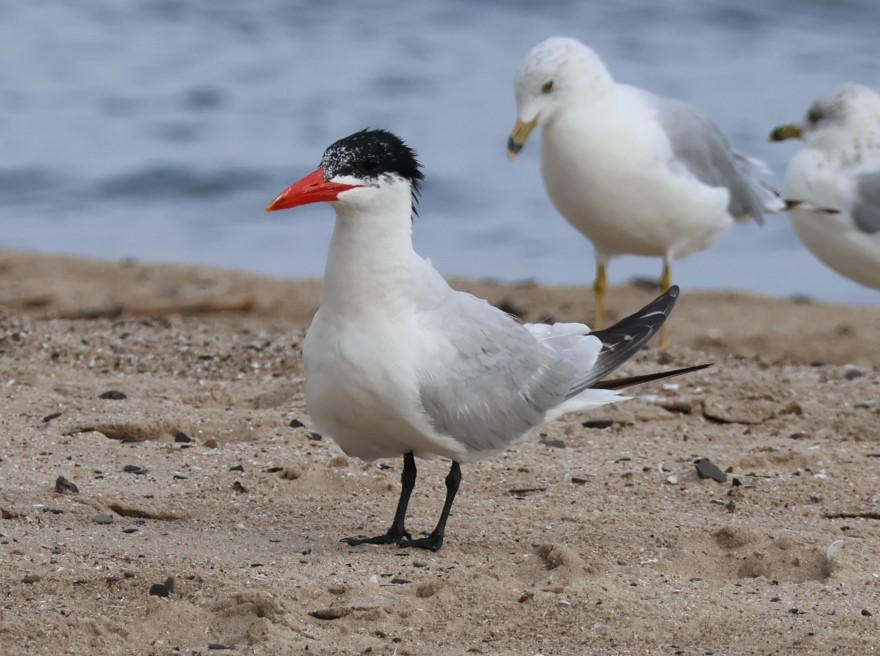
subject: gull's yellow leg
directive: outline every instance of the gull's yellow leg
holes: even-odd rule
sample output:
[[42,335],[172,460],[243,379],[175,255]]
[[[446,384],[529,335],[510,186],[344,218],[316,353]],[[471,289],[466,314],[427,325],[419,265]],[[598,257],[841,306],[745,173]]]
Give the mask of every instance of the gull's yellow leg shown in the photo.
[[596,330],[600,330],[604,328],[604,302],[607,289],[607,276],[605,264],[602,262],[597,263],[597,271],[594,283],[595,309],[595,314],[592,329]]
[[[665,292],[672,286],[671,273],[671,269],[668,260],[664,258],[664,263],[663,272],[659,282],[659,287],[661,292]],[[659,344],[660,348],[668,348],[669,344],[668,339],[668,332],[667,325],[665,322],[661,327],[659,333]]]

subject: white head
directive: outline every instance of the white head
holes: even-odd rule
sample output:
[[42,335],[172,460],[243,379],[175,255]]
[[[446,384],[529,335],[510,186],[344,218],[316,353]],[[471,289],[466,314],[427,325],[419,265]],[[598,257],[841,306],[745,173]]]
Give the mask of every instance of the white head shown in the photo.
[[811,147],[828,148],[842,145],[848,146],[861,141],[868,135],[873,135],[876,144],[880,134],[880,95],[870,88],[862,85],[849,83],[843,85],[814,101],[810,106],[801,122],[780,126],[770,134],[770,141],[779,141],[791,138],[803,138]]
[[614,81],[601,59],[592,49],[575,39],[563,37],[551,37],[534,47],[525,57],[516,75],[515,82],[515,94],[519,121],[508,142],[508,152],[511,159],[518,153],[536,126],[551,124],[560,111],[577,105],[578,101],[587,103],[602,97],[613,89]]

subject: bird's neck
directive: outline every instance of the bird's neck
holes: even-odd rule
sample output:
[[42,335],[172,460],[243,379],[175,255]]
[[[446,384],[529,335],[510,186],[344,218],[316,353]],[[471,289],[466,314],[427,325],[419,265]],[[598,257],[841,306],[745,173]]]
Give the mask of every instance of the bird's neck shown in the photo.
[[378,202],[355,205],[338,204],[336,208],[337,217],[323,281],[321,304],[322,308],[337,308],[349,314],[375,310],[384,307],[390,311],[405,293],[414,271],[423,261],[414,251],[412,241],[411,196],[407,194],[392,194]]

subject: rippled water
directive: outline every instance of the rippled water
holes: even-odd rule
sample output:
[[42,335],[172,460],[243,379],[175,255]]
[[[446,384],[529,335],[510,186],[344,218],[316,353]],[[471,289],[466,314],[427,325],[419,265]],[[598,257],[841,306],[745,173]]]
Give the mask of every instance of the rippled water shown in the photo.
[[[515,118],[511,79],[525,51],[549,35],[573,35],[596,47],[618,79],[693,102],[709,113],[739,148],[768,162],[778,186],[796,144],[766,144],[766,136],[774,125],[799,118],[812,98],[847,80],[880,87],[880,63],[877,46],[880,4],[871,0],[754,2],[748,1],[623,0],[611,3],[474,0],[438,3],[175,0],[35,0],[0,4],[0,246],[114,258],[209,263],[285,277],[321,276],[333,214],[325,205],[267,216],[262,208],[285,186],[313,169],[329,142],[365,126],[392,128],[417,148],[428,173],[415,231],[417,246],[444,273],[514,280],[532,278],[549,283],[590,283],[594,267],[591,247],[553,211],[540,182],[537,141],[531,142],[513,166],[505,159],[505,142]],[[750,289],[776,295],[804,293],[827,299],[880,304],[880,295],[826,270],[799,244],[784,217],[772,217],[765,227],[737,225],[710,250],[677,263],[674,278],[685,287]],[[611,264],[612,281],[659,273],[660,261],[626,256]]]

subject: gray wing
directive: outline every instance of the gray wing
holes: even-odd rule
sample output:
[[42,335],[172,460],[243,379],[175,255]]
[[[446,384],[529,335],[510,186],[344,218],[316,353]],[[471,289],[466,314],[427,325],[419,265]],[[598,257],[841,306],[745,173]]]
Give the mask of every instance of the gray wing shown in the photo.
[[857,198],[852,209],[852,216],[858,229],[867,234],[874,234],[880,232],[880,171],[859,176],[857,180]]
[[712,121],[695,107],[684,102],[665,98],[644,92],[644,94],[655,108],[658,120],[669,138],[675,158],[700,181],[710,186],[727,188],[730,193],[728,211],[736,220],[746,220],[751,217],[761,225],[768,206],[778,194],[760,181],[759,177],[763,172],[760,164],[734,151],[727,139]]
[[424,311],[420,316],[423,321],[442,326],[443,333],[455,349],[456,357],[422,373],[420,377],[420,399],[434,429],[440,433],[450,435],[474,450],[499,449],[543,422],[547,411],[563,401],[578,375],[575,366],[544,345],[512,318],[484,301],[468,295],[455,296],[457,317],[451,321],[449,309]]

